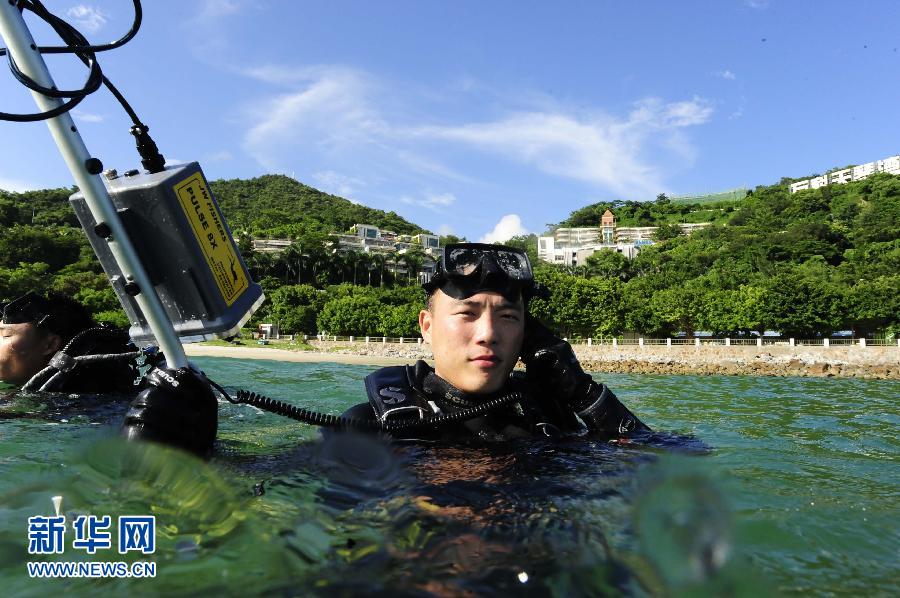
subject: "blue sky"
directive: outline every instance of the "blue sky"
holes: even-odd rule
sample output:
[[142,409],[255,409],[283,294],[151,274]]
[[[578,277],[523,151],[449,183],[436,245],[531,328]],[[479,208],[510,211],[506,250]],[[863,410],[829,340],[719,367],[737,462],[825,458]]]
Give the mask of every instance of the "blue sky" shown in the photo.
[[[133,104],[169,161],[199,161],[209,179],[284,173],[310,185],[366,205],[395,212],[433,231],[489,240],[542,230],[581,206],[606,199],[647,200],[662,192],[681,195],[774,183],[782,176],[801,176],[900,153],[900,89],[900,4],[891,0],[855,2],[765,0],[537,2],[416,1],[298,2],[267,0],[144,1],[144,26],[131,44],[99,57],[105,72]],[[18,190],[72,185],[72,180],[44,124],[0,123],[0,188]],[[108,166],[124,170],[138,165],[125,115],[103,89],[84,101],[73,113],[89,149]],[[131,3],[123,0],[82,3],[54,0],[47,7],[70,19],[92,40],[103,42],[119,37],[131,21]],[[31,96],[0,68],[0,111],[33,111]],[[70,59],[55,57],[49,63],[59,86],[74,87],[86,73]],[[39,43],[55,43],[47,30],[33,19],[28,20]]]

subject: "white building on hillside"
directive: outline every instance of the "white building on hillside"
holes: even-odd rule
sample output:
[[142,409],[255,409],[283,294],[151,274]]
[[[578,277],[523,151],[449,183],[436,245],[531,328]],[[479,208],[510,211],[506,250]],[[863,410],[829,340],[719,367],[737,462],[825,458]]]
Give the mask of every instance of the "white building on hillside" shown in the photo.
[[883,172],[895,175],[900,175],[900,155],[899,155],[849,168],[831,172],[821,176],[795,182],[790,185],[790,192],[795,193],[802,190],[815,189],[834,184],[843,184],[853,181],[864,179],[876,173]]
[[[601,227],[567,228],[560,228],[555,231],[553,236],[538,237],[538,256],[540,260],[550,263],[572,267],[585,266],[588,257],[601,250],[617,251],[631,260],[644,247],[653,244],[653,237],[658,227],[616,227],[614,215],[609,209],[601,216]],[[679,225],[687,236],[711,223],[688,223]]]
[[[335,250],[343,254],[353,251],[363,253],[385,255],[388,259],[386,265],[388,270],[398,275],[407,275],[407,265],[403,256],[415,247],[421,247],[425,257],[419,266],[416,278],[421,282],[427,282],[433,274],[438,260],[443,252],[439,236],[425,233],[414,235],[399,235],[392,231],[380,229],[376,226],[365,224],[354,224],[347,233],[335,233],[328,235],[332,240],[337,242]],[[290,239],[259,239],[253,241],[253,250],[276,253],[286,250],[291,244]]]

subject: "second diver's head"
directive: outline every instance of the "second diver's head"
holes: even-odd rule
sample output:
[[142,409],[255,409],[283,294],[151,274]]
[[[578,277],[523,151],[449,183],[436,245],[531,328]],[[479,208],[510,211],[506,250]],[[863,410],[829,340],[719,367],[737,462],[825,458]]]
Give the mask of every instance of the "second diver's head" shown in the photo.
[[524,252],[506,246],[466,243],[447,246],[431,281],[423,285],[427,295],[427,308],[419,313],[419,322],[423,337],[432,347],[436,374],[463,392],[475,394],[493,393],[501,389],[518,360],[524,337],[526,304],[535,288],[530,263]]
[[14,384],[23,384],[46,366],[53,355],[79,332],[95,325],[85,308],[75,301],[63,295],[55,294],[44,296],[31,292],[3,305],[0,323],[0,380]]

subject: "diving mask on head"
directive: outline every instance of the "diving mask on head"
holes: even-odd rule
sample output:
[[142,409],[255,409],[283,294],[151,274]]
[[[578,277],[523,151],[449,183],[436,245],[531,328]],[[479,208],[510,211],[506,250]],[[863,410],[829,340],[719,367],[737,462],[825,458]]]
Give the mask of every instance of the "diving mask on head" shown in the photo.
[[32,291],[2,306],[2,324],[23,324],[30,323],[39,328],[58,335],[64,339],[70,339],[80,332],[97,325],[83,306],[67,296],[50,291],[46,296]]
[[465,299],[480,292],[496,292],[513,302],[517,301],[520,295],[525,301],[533,295],[534,281],[530,263],[524,251],[506,246],[476,243],[447,244],[432,280],[422,286],[429,296],[438,289],[456,299]]
[[33,323],[40,328],[51,316],[47,300],[43,297],[33,292],[30,292],[4,305],[2,309],[2,324],[14,324]]

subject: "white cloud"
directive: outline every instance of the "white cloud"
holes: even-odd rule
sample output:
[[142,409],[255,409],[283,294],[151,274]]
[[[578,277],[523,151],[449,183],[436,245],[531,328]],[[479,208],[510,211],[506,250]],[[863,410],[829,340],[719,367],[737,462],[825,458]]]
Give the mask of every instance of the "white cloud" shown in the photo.
[[636,103],[636,108],[631,114],[625,126],[646,125],[655,129],[671,129],[702,124],[708,121],[713,112],[712,103],[696,96],[692,100],[665,104],[659,98],[648,98]]
[[243,3],[238,0],[204,0],[200,15],[201,18],[218,18],[238,13],[242,7]]
[[82,122],[93,123],[97,123],[101,122],[105,119],[102,115],[91,113],[85,112],[78,109],[74,109],[71,111],[74,118]]
[[85,33],[94,34],[101,30],[106,25],[108,18],[108,14],[104,13],[101,9],[83,4],[80,4],[68,9],[66,14],[74,23],[77,29]]
[[736,76],[733,72],[728,69],[722,71],[718,71],[714,74],[718,77],[728,80],[735,80]]
[[737,109],[733,110],[729,116],[729,120],[734,120],[742,117],[744,113],[747,102],[747,97],[741,94],[738,105]]
[[228,151],[223,149],[211,153],[205,154],[203,158],[204,162],[222,162],[230,160],[233,158],[232,154]]
[[514,236],[527,235],[529,231],[522,225],[521,218],[515,214],[509,214],[502,217],[493,229],[493,230],[481,237],[478,242],[484,243],[505,242]]
[[456,197],[451,193],[444,193],[442,194],[427,194],[423,204],[427,206],[436,207],[448,207],[456,202]]
[[454,194],[450,193],[435,194],[433,193],[426,193],[424,198],[418,200],[408,196],[401,196],[400,201],[407,204],[418,205],[439,212],[444,208],[448,207],[456,203],[457,199]]
[[[332,65],[294,68],[273,64],[239,69],[243,75],[284,89],[247,105],[243,118],[248,124],[241,147],[267,170],[276,172],[294,169],[300,156],[314,157],[323,173],[332,170],[331,164],[354,164],[358,185],[373,191],[381,184],[402,180],[427,189],[438,178],[471,185],[481,183],[468,173],[443,164],[452,156],[471,155],[470,147],[554,176],[580,182],[626,197],[653,197],[666,186],[664,182],[673,154],[681,163],[693,161],[696,151],[685,129],[708,122],[714,111],[712,102],[697,96],[685,101],[667,102],[659,98],[642,98],[625,116],[612,116],[596,111],[574,111],[545,98],[540,101],[525,101],[531,111],[511,111],[493,120],[436,126],[423,124],[430,118],[414,101],[424,99],[411,92],[381,82],[358,70]],[[437,211],[450,204],[439,196],[413,197],[401,200]],[[333,187],[331,191],[346,196],[348,191]]]
[[443,211],[442,209],[453,205],[456,201],[456,196],[451,193],[426,193],[424,199],[414,199],[406,195],[400,198],[403,203],[420,206],[439,212]]
[[13,192],[21,192],[43,188],[41,186],[18,179],[6,177],[0,174],[0,190],[3,190]]
[[355,203],[359,203],[351,198],[358,193],[359,188],[365,185],[364,181],[356,178],[340,174],[332,170],[316,172],[312,174],[312,178],[318,188],[322,191],[348,199]]
[[626,119],[618,120],[607,117],[586,118],[560,112],[534,112],[517,114],[498,121],[447,127],[423,127],[415,131],[416,135],[466,143],[484,151],[496,153],[536,167],[546,173],[610,188],[620,194],[652,195],[663,186],[660,173],[652,161],[643,158],[642,153],[649,139],[663,146],[690,146],[677,130],[709,121],[713,111],[712,104],[701,98],[695,97],[689,101],[666,103],[656,97],[640,101]]
[[454,229],[450,225],[446,224],[442,224],[438,226],[436,233],[440,236],[446,236],[454,234]]
[[[473,183],[474,179],[456,171],[437,161],[407,150],[398,149],[394,152],[394,156],[408,167],[412,168],[415,172],[422,173],[426,175],[435,175],[440,177],[454,180],[465,183]],[[400,136],[399,131],[396,136]]]
[[362,79],[363,75],[357,71],[345,67],[324,65],[300,67],[267,64],[237,69],[242,74],[262,82],[283,86],[305,87],[319,79],[335,78],[339,75],[352,76]]
[[[292,74],[292,78],[302,85],[301,89],[280,94],[254,107],[251,116],[255,121],[244,137],[244,149],[264,166],[277,171],[282,155],[291,153],[285,149],[295,146],[299,137],[311,139],[331,149],[372,142],[374,136],[383,133],[385,126],[377,113],[368,106],[366,99],[368,93],[365,78],[351,70],[337,69],[333,70]],[[253,76],[266,80],[283,82],[287,81],[283,72],[255,70]]]
[[769,4],[769,0],[745,0],[745,5],[751,8],[761,10],[768,8]]

